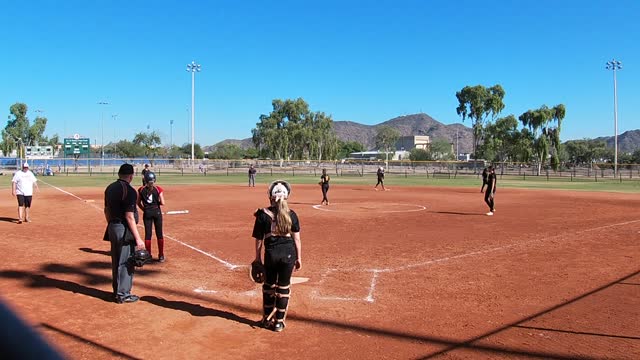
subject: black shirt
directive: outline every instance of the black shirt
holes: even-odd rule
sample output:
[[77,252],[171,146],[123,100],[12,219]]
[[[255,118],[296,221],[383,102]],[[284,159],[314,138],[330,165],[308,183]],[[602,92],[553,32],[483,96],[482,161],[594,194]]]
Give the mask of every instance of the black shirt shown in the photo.
[[255,175],[257,171],[255,168],[250,168],[248,172],[249,175]]
[[488,176],[488,172],[485,168],[482,173],[482,177],[485,182],[487,182]]
[[496,177],[495,173],[489,173],[487,177],[487,187],[488,191],[494,189],[494,181],[496,178]]
[[330,176],[326,174],[323,174],[321,177],[321,182],[323,186],[329,186]]
[[115,221],[119,221],[126,224],[125,212],[133,212],[137,224],[138,220],[138,217],[136,205],[137,199],[137,192],[129,183],[123,180],[119,179],[108,186],[105,191],[104,205],[107,210],[108,217],[110,222]]
[[[271,226],[272,222],[271,217],[264,212],[263,209],[258,209],[254,215],[256,218],[254,225],[252,237],[258,239],[263,239],[265,235],[271,233]],[[280,235],[273,236],[273,235],[265,239],[265,246],[273,246],[293,241],[293,237],[279,236]],[[293,210],[290,210],[290,215],[292,224],[290,233],[300,232],[300,227],[297,215]],[[275,215],[277,210],[275,206],[267,208]]]
[[384,179],[384,170],[382,170],[378,169],[377,174],[378,179],[380,180]]

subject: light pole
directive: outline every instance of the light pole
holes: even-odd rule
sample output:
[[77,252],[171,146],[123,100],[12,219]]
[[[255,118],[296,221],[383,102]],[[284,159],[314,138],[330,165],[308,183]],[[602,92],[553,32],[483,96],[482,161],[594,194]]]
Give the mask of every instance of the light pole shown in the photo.
[[[101,169],[104,165],[104,124],[103,115],[103,111],[101,108]],[[109,103],[104,101],[101,101],[96,104],[100,105],[109,105]]]
[[113,114],[111,115],[112,119],[112,125],[114,129],[114,151],[113,158],[115,158],[117,150],[117,145],[116,132],[117,126],[115,126],[115,124],[117,120],[118,114]]
[[618,135],[617,112],[617,88],[616,71],[622,69],[622,63],[614,59],[606,63],[606,70],[613,70],[614,94],[614,148],[614,177],[617,177],[618,153],[618,141],[617,137]]
[[201,65],[196,63],[194,60],[191,64],[187,64],[187,72],[191,72],[192,78],[192,88],[191,111],[191,154],[192,170],[195,164],[195,154],[194,147],[195,141],[194,142],[195,133],[194,128],[195,108],[194,110],[195,102],[195,73],[201,71]]
[[170,120],[170,149],[172,149],[173,145],[172,135],[172,131],[174,120]]

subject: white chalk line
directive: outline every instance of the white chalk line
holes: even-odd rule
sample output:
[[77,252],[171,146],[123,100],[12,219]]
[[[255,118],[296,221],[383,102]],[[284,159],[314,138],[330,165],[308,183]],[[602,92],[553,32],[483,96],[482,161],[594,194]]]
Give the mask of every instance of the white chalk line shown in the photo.
[[[190,249],[200,253],[210,258],[215,260],[223,265],[230,270],[234,270],[238,268],[245,266],[243,265],[236,265],[228,262],[214,255],[197,248],[196,247],[179,240],[172,236],[165,233],[164,237],[174,241]],[[48,183],[40,180],[45,184],[63,193],[73,197],[88,204],[98,210],[103,212],[103,209],[95,205],[96,204],[86,202],[86,200],[70,192],[64,190],[60,188]],[[138,225],[139,228],[143,229],[142,225]]]
[[[406,265],[394,268],[378,269],[360,269],[356,268],[346,269],[328,269],[321,277],[318,286],[322,284],[330,273],[337,271],[348,272],[372,272],[371,281],[367,296],[363,298],[331,296],[326,296],[320,295],[316,289],[312,290],[312,296],[318,299],[325,300],[348,301],[363,301],[371,303],[375,302],[374,295],[378,277],[380,273],[387,273],[396,272],[439,263],[495,252],[519,246],[524,246],[536,243],[564,237],[568,235],[573,235],[627,225],[640,222],[640,220],[633,220],[629,221],[605,225],[578,231],[571,234],[561,234],[533,240],[497,247],[479,250],[462,254],[429,260],[424,262]],[[246,265],[235,265],[186,243],[168,235],[164,236],[180,244],[215,260],[219,262],[229,269],[232,270],[243,267],[249,267]],[[58,187],[57,187],[43,181],[42,182],[51,187],[86,203],[83,199]],[[213,290],[207,290],[203,288],[198,288],[193,291],[200,293],[219,293],[219,291]],[[239,294],[252,296],[257,291],[251,290],[244,292],[235,292],[225,291],[234,294]],[[313,207],[319,210],[332,211],[322,208],[317,208],[322,205],[314,205]],[[424,207],[424,209],[404,211],[406,212],[423,210],[427,208],[420,205],[412,205]],[[103,210],[92,203],[87,203],[99,210]]]
[[[426,206],[414,204],[404,204],[390,203],[388,204],[384,204],[382,205],[397,206],[409,206],[416,207],[416,209],[398,210],[384,210],[370,209],[370,213],[404,213],[421,211],[426,210]],[[336,205],[340,205],[340,203],[331,203],[334,205],[325,206],[320,204],[311,206],[315,209],[328,212],[348,212],[363,213],[366,211],[358,212],[349,210],[345,210],[335,209],[335,204]],[[333,206],[334,208],[330,208]]]
[[561,234],[523,242],[497,247],[489,248],[447,257],[433,259],[423,262],[393,268],[379,269],[360,269],[356,268],[344,269],[328,269],[321,277],[319,285],[323,283],[326,278],[329,274],[337,271],[346,272],[368,272],[372,273],[371,282],[367,296],[363,298],[328,296],[321,295],[316,291],[312,292],[315,298],[325,300],[352,301],[365,301],[371,303],[375,301],[374,296],[375,288],[377,283],[377,279],[380,273],[388,273],[397,272],[439,263],[444,263],[450,261],[499,251],[520,246],[526,246],[535,243],[547,241],[567,236],[576,235],[588,232],[596,231],[614,227],[618,227],[640,222],[640,220],[629,221],[601,226],[583,230],[577,231],[572,234]]

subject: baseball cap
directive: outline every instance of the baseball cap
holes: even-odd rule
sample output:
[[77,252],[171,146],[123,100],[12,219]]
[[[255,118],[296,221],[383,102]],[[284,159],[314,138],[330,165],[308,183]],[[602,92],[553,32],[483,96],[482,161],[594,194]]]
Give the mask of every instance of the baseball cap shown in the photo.
[[26,162],[24,162],[22,166],[24,168],[29,168],[29,164]]
[[130,164],[124,164],[120,166],[118,173],[120,175],[129,175],[134,174],[134,169],[132,165]]

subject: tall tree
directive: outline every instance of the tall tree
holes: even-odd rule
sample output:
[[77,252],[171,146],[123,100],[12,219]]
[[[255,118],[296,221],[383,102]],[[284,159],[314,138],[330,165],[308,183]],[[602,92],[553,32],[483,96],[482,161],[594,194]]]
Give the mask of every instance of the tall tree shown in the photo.
[[430,160],[451,160],[455,159],[452,149],[452,144],[445,139],[440,138],[438,139],[434,139],[431,143],[429,147],[429,156]]
[[337,145],[338,149],[337,158],[347,158],[352,153],[357,152],[361,152],[365,151],[364,145],[356,141],[345,141],[337,140]]
[[144,150],[144,155],[148,157],[150,161],[152,166],[155,158],[158,154],[160,149],[161,139],[158,133],[154,131],[149,132],[141,132],[136,134],[132,142],[136,145],[142,147]]
[[483,144],[479,147],[479,151],[482,155],[484,159],[503,163],[509,160],[509,154],[511,147],[513,147],[515,143],[518,130],[518,120],[512,115],[506,116],[508,117],[499,118],[494,122],[487,124],[485,131]]
[[537,174],[540,174],[542,165],[546,162],[551,150],[554,154],[551,163],[556,170],[559,163],[556,156],[559,152],[561,124],[565,116],[566,112],[564,105],[560,104],[552,108],[548,108],[545,104],[538,109],[530,110],[520,115],[519,119],[523,125],[531,130],[534,138],[533,149],[537,166]]
[[320,160],[324,158],[335,158],[337,150],[337,142],[333,128],[333,120],[323,112],[310,112],[308,104],[301,98],[294,100],[284,100],[276,99],[272,101],[272,110],[270,114],[260,116],[260,120],[252,131],[252,140],[262,157],[281,159],[287,159],[296,158],[300,159],[311,158]]
[[474,159],[478,159],[476,153],[480,142],[482,138],[484,124],[489,117],[494,118],[503,110],[505,106],[503,100],[505,92],[501,85],[495,85],[489,88],[479,85],[474,86],[466,86],[460,91],[456,92],[456,96],[458,100],[459,104],[456,110],[458,115],[462,117],[463,121],[467,118],[471,119],[472,123],[473,137],[473,147]]
[[29,146],[38,144],[49,145],[49,140],[43,135],[46,129],[47,121],[46,117],[37,116],[32,125],[27,117],[28,107],[25,103],[16,103],[10,106],[10,113],[7,124],[2,131],[2,143],[0,147],[6,155],[23,144]]
[[395,146],[401,134],[398,130],[387,125],[383,125],[377,129],[377,133],[375,137],[375,144],[377,149],[385,151],[385,156],[387,164],[388,162],[388,154],[391,150],[395,150]]

